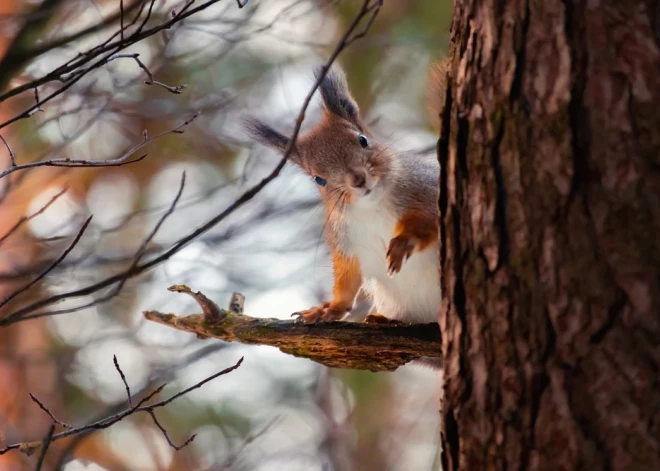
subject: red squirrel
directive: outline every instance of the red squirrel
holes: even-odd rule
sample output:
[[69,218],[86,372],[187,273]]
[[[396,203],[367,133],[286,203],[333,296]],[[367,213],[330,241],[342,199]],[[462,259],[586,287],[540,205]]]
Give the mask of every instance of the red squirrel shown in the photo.
[[[441,299],[439,272],[438,187],[439,167],[436,157],[399,153],[379,141],[367,127],[350,92],[343,71],[334,67],[324,77],[319,87],[323,103],[323,118],[308,131],[300,135],[288,160],[298,166],[316,183],[325,206],[327,220],[326,229],[328,243],[331,250],[334,275],[333,300],[295,314],[304,323],[341,320],[350,312],[360,288],[372,299],[372,309],[364,321],[379,323],[419,323],[436,322]],[[247,118],[245,122],[248,134],[255,140],[281,152],[287,147],[288,137],[256,118]]]

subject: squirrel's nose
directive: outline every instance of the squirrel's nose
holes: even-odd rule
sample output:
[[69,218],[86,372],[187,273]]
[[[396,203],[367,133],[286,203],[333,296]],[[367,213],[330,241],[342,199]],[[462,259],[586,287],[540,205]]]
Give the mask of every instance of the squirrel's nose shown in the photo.
[[355,188],[361,188],[365,187],[366,183],[366,174],[362,171],[353,171],[350,175],[351,185]]

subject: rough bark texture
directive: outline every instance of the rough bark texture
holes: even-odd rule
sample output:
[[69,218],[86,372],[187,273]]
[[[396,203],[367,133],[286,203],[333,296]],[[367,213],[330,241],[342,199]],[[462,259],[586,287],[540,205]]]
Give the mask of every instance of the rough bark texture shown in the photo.
[[196,300],[204,313],[185,316],[149,311],[143,313],[146,319],[177,329],[197,334],[201,338],[214,338],[230,342],[274,346],[286,353],[310,359],[330,367],[358,369],[376,371],[391,371],[408,362],[423,356],[437,356],[441,343],[439,328],[436,323],[400,326],[396,325],[381,325],[351,322],[327,322],[307,325],[302,323],[263,318],[255,318],[242,314],[244,297],[236,292],[230,301],[228,310],[221,309],[200,292],[192,292],[186,285],[174,285],[168,290],[190,295]]
[[660,470],[660,10],[659,1],[456,0],[452,29],[451,68],[438,151],[441,162],[441,254],[444,300],[440,315],[445,371],[445,400],[443,404],[443,469]]

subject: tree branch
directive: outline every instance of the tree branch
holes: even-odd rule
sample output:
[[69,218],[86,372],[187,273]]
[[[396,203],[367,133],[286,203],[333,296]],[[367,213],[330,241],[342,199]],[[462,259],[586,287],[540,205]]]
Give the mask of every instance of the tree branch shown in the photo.
[[[165,406],[177,399],[213,380],[229,373],[239,368],[243,361],[241,357],[235,364],[200,381],[192,386],[173,395],[167,399],[148,405],[144,405],[163,390],[166,384],[159,386],[134,405],[117,413],[80,427],[71,428],[59,433],[54,433],[52,426],[45,440],[40,440],[16,443],[0,449],[0,456],[16,449],[30,456],[39,449],[43,450],[41,454],[45,455],[45,450],[52,442],[72,436],[83,435],[96,430],[106,429],[129,416],[140,413],[147,413],[157,420],[153,414],[154,410]],[[167,440],[172,447],[179,450],[188,444],[193,440],[194,435],[180,446],[174,445],[160,423],[155,424],[165,435]],[[54,418],[53,414],[31,395],[40,408],[46,412],[53,420],[53,425],[63,423]],[[124,374],[120,373],[124,381]],[[115,368],[119,369],[118,363]]]
[[[420,324],[403,326],[370,324],[353,322],[333,322],[313,324],[304,324],[293,321],[268,318],[254,318],[242,314],[242,305],[237,305],[237,300],[243,300],[242,296],[235,293],[227,311],[216,306],[209,310],[209,300],[201,292],[194,292],[184,285],[174,285],[168,290],[191,295],[197,300],[204,313],[185,316],[149,311],[142,313],[146,319],[183,331],[194,333],[201,338],[211,337],[230,342],[275,346],[283,352],[313,360],[329,367],[358,369],[374,371],[391,371],[412,360],[424,356],[437,356],[441,339],[437,324]],[[220,316],[207,316],[211,312],[220,312]]]

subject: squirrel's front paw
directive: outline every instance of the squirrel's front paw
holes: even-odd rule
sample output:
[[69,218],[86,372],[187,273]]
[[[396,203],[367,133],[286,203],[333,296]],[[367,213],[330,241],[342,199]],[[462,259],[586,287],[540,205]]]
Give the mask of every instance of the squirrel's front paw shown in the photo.
[[407,260],[414,251],[415,245],[411,239],[405,236],[398,236],[392,239],[391,239],[387,253],[386,259],[388,266],[388,274],[392,276],[400,271],[405,260]]
[[304,311],[293,313],[292,317],[297,316],[297,321],[307,323],[328,322],[341,320],[348,312],[348,310],[344,308],[332,307],[330,302],[324,302],[323,304]]

